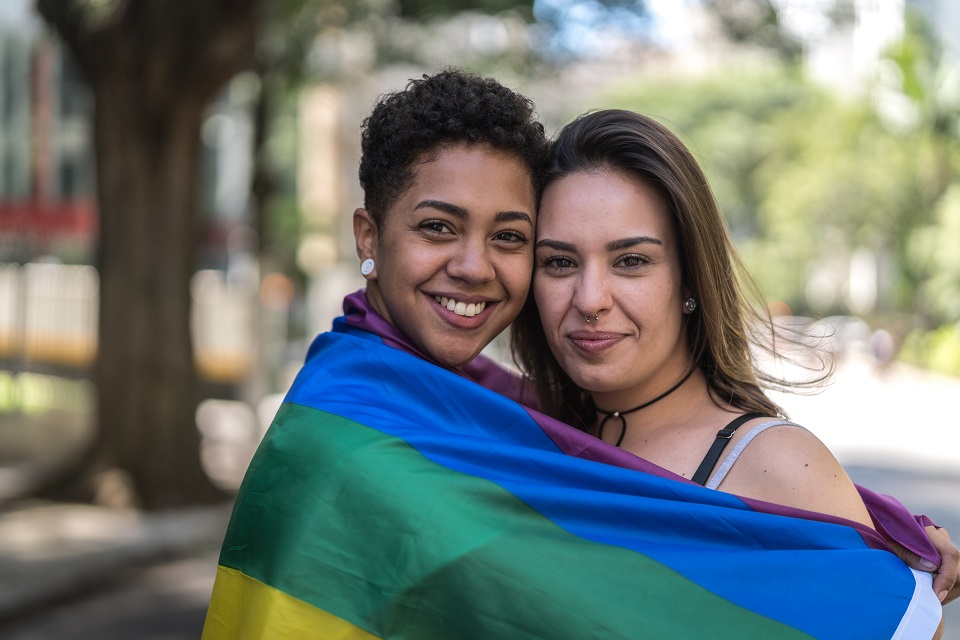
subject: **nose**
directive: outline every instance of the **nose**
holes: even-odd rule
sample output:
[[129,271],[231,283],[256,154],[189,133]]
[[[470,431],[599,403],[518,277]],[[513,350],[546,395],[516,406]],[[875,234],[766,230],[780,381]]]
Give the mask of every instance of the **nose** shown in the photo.
[[452,277],[471,282],[483,282],[493,280],[496,276],[494,265],[491,259],[490,249],[485,242],[472,239],[466,242],[458,243],[447,264],[447,273]]
[[576,280],[572,300],[572,306],[577,316],[589,318],[593,321],[597,313],[610,310],[612,301],[609,278],[608,274],[599,266],[585,265],[580,277]]

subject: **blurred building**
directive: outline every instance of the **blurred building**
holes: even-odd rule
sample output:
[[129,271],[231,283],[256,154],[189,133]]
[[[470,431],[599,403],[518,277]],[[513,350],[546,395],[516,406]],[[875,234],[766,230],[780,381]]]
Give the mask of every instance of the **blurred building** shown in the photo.
[[[92,97],[82,76],[62,44],[34,11],[33,0],[4,0],[0,5],[0,370],[52,372],[59,375],[82,376],[95,357],[99,282],[94,265],[98,227]],[[245,378],[255,366],[255,310],[259,282],[249,208],[253,129],[250,113],[258,89],[254,80],[242,75],[233,81],[209,110],[202,132],[204,177],[201,205],[206,221],[195,282],[194,337],[199,370],[208,380],[233,384]]]
[[882,61],[885,51],[906,33],[908,19],[921,18],[930,28],[931,34],[954,60],[960,59],[960,4],[952,0],[851,0],[847,3],[819,0],[777,0],[785,27],[803,44],[805,64],[809,73],[817,80],[839,91],[863,91],[881,72]]
[[0,143],[0,262],[26,262],[40,255],[57,255],[74,262],[87,262],[96,228],[93,200],[94,181],[90,129],[90,100],[77,71],[64,54],[56,40],[46,35],[26,0],[6,1],[0,17]]

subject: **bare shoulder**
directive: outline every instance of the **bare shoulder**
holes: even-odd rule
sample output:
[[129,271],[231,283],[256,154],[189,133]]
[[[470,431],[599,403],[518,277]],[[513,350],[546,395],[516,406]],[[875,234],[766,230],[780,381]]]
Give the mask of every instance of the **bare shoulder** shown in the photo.
[[720,486],[719,490],[783,505],[846,518],[872,527],[869,515],[854,485],[829,449],[812,433],[805,429],[785,425],[770,428],[757,435],[743,451],[740,457]]

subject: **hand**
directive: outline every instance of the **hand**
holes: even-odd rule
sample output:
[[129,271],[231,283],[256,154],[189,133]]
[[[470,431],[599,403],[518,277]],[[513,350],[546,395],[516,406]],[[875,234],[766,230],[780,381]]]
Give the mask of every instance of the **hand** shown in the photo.
[[947,530],[930,525],[925,528],[929,539],[941,557],[941,565],[937,567],[896,543],[891,546],[904,563],[916,570],[934,573],[933,589],[942,603],[947,604],[960,597],[960,582],[958,582],[958,573],[960,573],[960,551],[952,543]]
[[952,544],[949,534],[945,529],[927,525],[926,530],[929,538],[941,556],[941,563],[935,575],[933,586],[935,592],[943,604],[949,603],[960,597],[960,581],[958,581],[958,573],[960,573],[960,550]]

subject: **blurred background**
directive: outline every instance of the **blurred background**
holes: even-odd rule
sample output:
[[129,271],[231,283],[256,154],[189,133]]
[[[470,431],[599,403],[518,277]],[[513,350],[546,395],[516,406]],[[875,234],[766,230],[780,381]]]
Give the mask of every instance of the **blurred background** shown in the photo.
[[[944,0],[6,0],[0,6],[0,634],[15,638],[198,638],[232,495],[313,336],[329,327],[345,294],[361,287],[350,217],[363,198],[358,183],[359,125],[378,96],[450,64],[495,77],[532,98],[550,133],[589,108],[621,107],[655,116],[679,134],[701,159],[739,248],[780,323],[800,328],[836,359],[835,376],[818,395],[773,395],[835,451],[856,481],[897,497],[960,535],[960,438],[956,413],[960,376],[960,2]],[[945,638],[960,638],[960,605],[952,605]],[[502,342],[489,352],[509,361]]]

